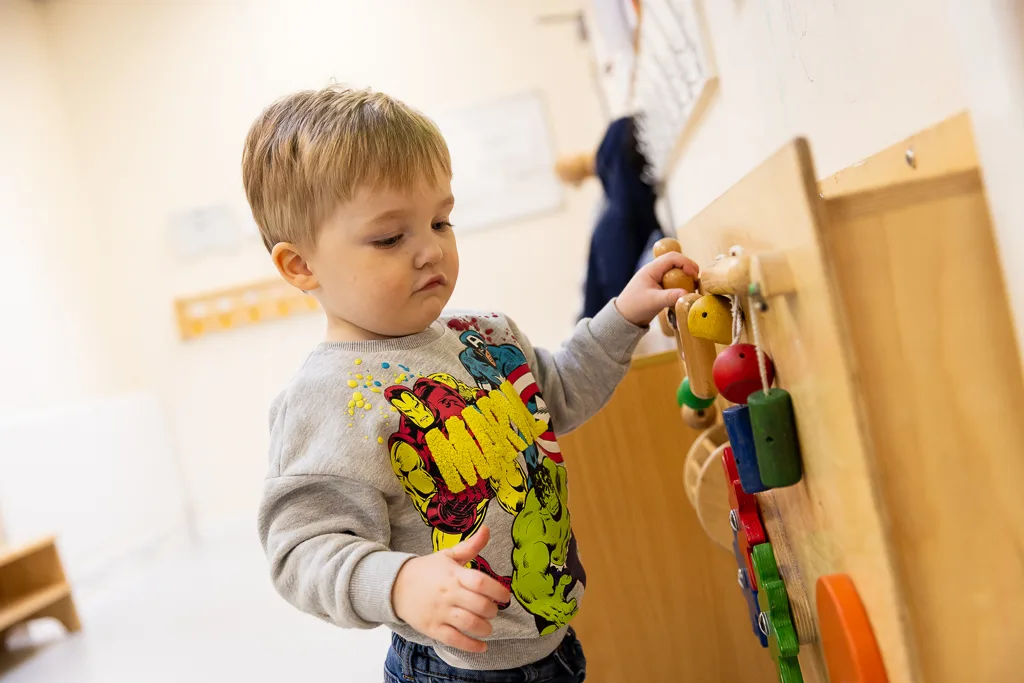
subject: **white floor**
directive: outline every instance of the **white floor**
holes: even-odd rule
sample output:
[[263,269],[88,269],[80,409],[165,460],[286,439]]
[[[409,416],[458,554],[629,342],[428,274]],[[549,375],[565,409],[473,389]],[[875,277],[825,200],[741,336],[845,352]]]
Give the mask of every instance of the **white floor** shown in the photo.
[[341,630],[296,611],[274,592],[254,530],[242,530],[216,543],[180,548],[117,580],[117,589],[82,603],[83,632],[70,637],[62,636],[0,670],[2,683],[287,683],[300,682],[379,683],[390,633],[383,629],[368,632]]

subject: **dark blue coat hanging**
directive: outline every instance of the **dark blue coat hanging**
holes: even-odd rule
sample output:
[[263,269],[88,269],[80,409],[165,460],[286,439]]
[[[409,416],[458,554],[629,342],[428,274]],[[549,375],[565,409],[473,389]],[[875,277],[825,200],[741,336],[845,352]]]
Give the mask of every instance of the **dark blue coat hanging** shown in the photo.
[[592,317],[623,289],[635,272],[652,238],[661,236],[661,230],[655,214],[655,191],[643,180],[646,161],[637,147],[633,117],[625,117],[616,120],[610,125],[597,151],[595,163],[596,171],[604,190],[605,202],[592,235],[586,278],[583,317]]

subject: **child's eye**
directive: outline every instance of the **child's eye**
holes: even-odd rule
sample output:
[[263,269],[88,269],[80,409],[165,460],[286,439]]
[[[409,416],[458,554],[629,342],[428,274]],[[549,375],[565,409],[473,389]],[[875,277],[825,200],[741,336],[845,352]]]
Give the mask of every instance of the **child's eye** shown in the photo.
[[442,232],[453,228],[453,226],[450,222],[446,221],[441,221],[433,223],[432,227],[435,231]]
[[372,243],[374,247],[382,249],[390,248],[395,246],[402,240],[402,235],[400,234],[385,239],[373,241]]

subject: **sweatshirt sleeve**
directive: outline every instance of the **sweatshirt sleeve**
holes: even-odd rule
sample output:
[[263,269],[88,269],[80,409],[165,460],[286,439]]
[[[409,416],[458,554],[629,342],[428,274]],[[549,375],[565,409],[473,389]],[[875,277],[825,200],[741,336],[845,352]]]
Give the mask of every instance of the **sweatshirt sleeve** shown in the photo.
[[608,401],[629,367],[632,353],[648,328],[637,326],[624,319],[612,300],[592,318],[581,320],[568,340],[554,353],[541,348],[534,348],[512,320],[508,321],[510,328],[526,355],[553,420],[556,434],[561,435],[572,431],[596,414]]
[[390,527],[386,501],[380,491],[360,482],[332,475],[285,475],[268,478],[265,483],[259,513],[259,534],[270,565],[273,583],[278,592],[298,609],[343,627],[373,628],[379,625],[399,622],[391,603],[392,587],[400,569],[413,555],[389,551]]

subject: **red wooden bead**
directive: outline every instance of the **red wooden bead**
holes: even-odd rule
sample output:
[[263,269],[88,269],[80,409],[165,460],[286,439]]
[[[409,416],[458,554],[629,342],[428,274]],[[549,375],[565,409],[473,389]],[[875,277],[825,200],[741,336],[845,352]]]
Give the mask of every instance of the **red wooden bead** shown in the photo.
[[[746,404],[749,395],[762,388],[758,365],[756,347],[751,344],[736,344],[728,347],[718,354],[713,366],[713,379],[721,395],[731,402],[738,404]],[[771,359],[765,355],[766,367],[769,385],[774,381],[774,368]]]

